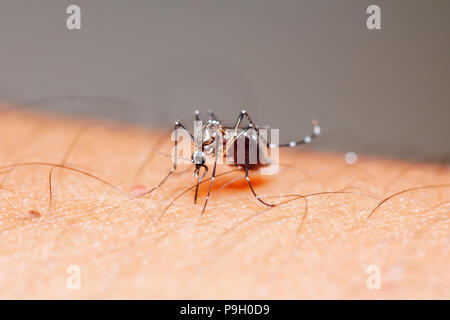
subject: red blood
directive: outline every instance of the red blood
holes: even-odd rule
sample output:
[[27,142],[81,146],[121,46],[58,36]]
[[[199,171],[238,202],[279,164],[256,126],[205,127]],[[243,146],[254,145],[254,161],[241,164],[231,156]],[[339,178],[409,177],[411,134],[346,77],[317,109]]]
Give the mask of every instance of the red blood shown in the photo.
[[40,212],[36,210],[32,209],[34,210],[30,210],[29,213],[29,214],[34,216],[35,217],[40,218],[41,216]]

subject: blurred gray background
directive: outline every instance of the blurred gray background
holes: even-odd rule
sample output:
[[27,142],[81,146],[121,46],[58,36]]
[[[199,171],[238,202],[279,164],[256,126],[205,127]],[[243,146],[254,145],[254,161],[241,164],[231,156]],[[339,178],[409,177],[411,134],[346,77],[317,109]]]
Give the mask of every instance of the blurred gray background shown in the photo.
[[[280,128],[281,140],[286,141],[302,137],[311,131],[311,118],[319,119],[324,134],[314,146],[320,149],[351,151],[414,158],[439,158],[450,154],[450,1],[398,0],[385,1],[337,0],[280,1],[270,0],[146,0],[123,1],[105,0],[68,1],[57,0],[2,0],[0,6],[0,101],[21,103],[73,114],[88,114],[142,122],[147,125],[169,126],[177,119],[187,119],[196,108],[206,112],[211,107],[222,120],[233,122],[241,109],[245,108],[259,124],[269,124],[274,128]],[[66,7],[74,3],[81,7],[81,30],[67,30],[66,25]],[[381,30],[368,30],[366,26],[366,9],[371,3],[381,6]]]

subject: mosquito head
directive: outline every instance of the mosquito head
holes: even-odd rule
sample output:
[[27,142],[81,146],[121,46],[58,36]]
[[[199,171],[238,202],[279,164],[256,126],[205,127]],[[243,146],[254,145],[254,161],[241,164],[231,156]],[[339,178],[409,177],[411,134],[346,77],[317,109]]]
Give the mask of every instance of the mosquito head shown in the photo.
[[204,165],[206,161],[206,156],[204,152],[200,151],[194,151],[194,153],[192,155],[192,161],[196,166],[196,167]]
[[[194,173],[193,175],[200,179],[197,181],[198,184],[203,178],[208,170],[208,168],[205,164],[206,160],[206,156],[204,152],[200,151],[195,151],[192,156],[192,161],[195,166]],[[203,166],[204,172],[202,176],[200,177],[200,170]]]

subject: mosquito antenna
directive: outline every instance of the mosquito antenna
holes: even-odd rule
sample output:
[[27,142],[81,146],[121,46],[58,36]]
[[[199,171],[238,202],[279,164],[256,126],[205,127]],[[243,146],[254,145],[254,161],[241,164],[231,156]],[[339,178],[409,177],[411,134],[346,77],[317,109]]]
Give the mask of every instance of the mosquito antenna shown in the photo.
[[[152,151],[160,155],[165,156],[171,158],[173,158],[172,156],[170,155],[157,150],[158,149],[152,148]],[[182,157],[177,157],[179,156],[175,157],[174,157],[175,158],[180,160],[184,160],[190,162],[191,162],[191,159],[186,158]]]

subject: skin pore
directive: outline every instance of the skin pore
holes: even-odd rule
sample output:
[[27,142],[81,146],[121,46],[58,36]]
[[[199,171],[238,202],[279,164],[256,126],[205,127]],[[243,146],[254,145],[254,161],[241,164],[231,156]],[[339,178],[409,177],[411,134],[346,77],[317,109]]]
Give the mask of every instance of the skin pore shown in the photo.
[[[234,169],[224,165],[219,167],[206,212],[200,215],[210,181],[200,185],[198,204],[193,204],[195,180],[192,165],[180,165],[176,172],[162,187],[144,198],[133,198],[132,191],[154,187],[167,173],[172,164],[169,158],[151,151],[152,147],[170,154],[171,140],[161,132],[138,127],[10,110],[0,114],[0,206],[0,298],[76,298],[223,299],[382,298],[429,298],[448,299],[450,295],[450,232],[450,167],[441,164],[412,162],[360,156],[356,164],[347,165],[342,154],[315,152],[307,148],[280,151],[280,173],[274,176],[258,176],[257,171],[249,174],[255,190],[266,202],[283,203],[273,208],[265,207],[254,198],[241,171],[229,172]],[[79,266],[81,281],[79,290],[68,289],[69,266]],[[370,290],[367,285],[372,265],[380,269],[381,289]]]

